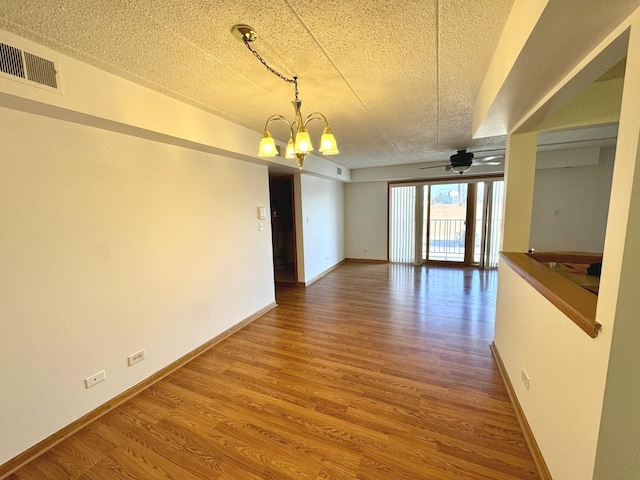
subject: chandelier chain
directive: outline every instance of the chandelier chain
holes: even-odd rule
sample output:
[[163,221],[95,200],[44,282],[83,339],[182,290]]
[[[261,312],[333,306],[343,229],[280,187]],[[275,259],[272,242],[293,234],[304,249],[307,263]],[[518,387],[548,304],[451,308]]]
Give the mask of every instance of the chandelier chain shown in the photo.
[[269,66],[265,60],[260,56],[258,52],[251,48],[249,41],[246,37],[242,39],[245,45],[260,62],[265,66],[267,70],[283,80],[289,83],[294,83],[295,96],[296,100],[298,97],[298,91],[297,76],[294,76],[292,79],[285,76],[273,68]]

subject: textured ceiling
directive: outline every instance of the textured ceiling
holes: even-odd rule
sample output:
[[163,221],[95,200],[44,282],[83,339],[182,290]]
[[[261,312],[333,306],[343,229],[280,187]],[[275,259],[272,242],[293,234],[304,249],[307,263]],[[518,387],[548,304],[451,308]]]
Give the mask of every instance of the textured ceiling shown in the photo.
[[[472,106],[514,0],[375,0],[345,1],[292,0],[249,1],[229,0],[222,2],[198,0],[93,0],[13,0],[0,3],[0,28],[30,39],[75,58],[157,90],[261,133],[266,118],[276,112],[292,118],[293,87],[269,73],[229,31],[235,23],[248,23],[258,32],[259,40],[252,45],[271,66],[288,76],[298,75],[303,116],[317,110],[328,117],[342,153],[331,159],[352,168],[446,160],[455,150],[468,147],[480,151],[504,148],[504,137],[471,140]],[[274,136],[286,142],[286,126],[275,124],[270,129]],[[309,124],[313,139],[320,136],[322,125]]]

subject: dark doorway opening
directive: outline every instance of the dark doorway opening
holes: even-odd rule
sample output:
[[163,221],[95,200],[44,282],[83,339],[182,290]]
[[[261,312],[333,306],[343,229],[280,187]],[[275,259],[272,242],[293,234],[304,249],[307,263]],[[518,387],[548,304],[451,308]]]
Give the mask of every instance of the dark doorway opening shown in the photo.
[[275,281],[285,283],[296,283],[297,274],[296,261],[295,222],[293,188],[293,176],[269,176],[271,216],[273,260]]

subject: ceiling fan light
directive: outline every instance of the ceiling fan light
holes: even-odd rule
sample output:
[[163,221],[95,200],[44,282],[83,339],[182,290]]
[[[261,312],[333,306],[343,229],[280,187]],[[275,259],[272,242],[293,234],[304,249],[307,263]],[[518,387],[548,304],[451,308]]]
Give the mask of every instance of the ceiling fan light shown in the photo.
[[276,156],[277,152],[276,146],[273,138],[269,132],[266,129],[260,142],[258,155],[261,157],[271,157]]
[[307,153],[313,150],[313,146],[312,146],[309,134],[306,130],[299,130],[296,135],[294,147],[295,153]]
[[451,170],[456,172],[457,173],[462,174],[470,170],[471,166],[472,165],[453,165],[455,166],[451,166]]

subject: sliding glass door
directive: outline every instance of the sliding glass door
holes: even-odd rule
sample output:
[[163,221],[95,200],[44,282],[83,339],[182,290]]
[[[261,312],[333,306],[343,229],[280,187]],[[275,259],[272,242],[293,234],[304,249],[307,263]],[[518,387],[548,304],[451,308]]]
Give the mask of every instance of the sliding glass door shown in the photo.
[[422,183],[390,185],[389,226],[389,257],[391,262],[406,263],[442,262],[489,267],[496,267],[500,243],[503,187],[503,180],[491,180],[450,183]]

